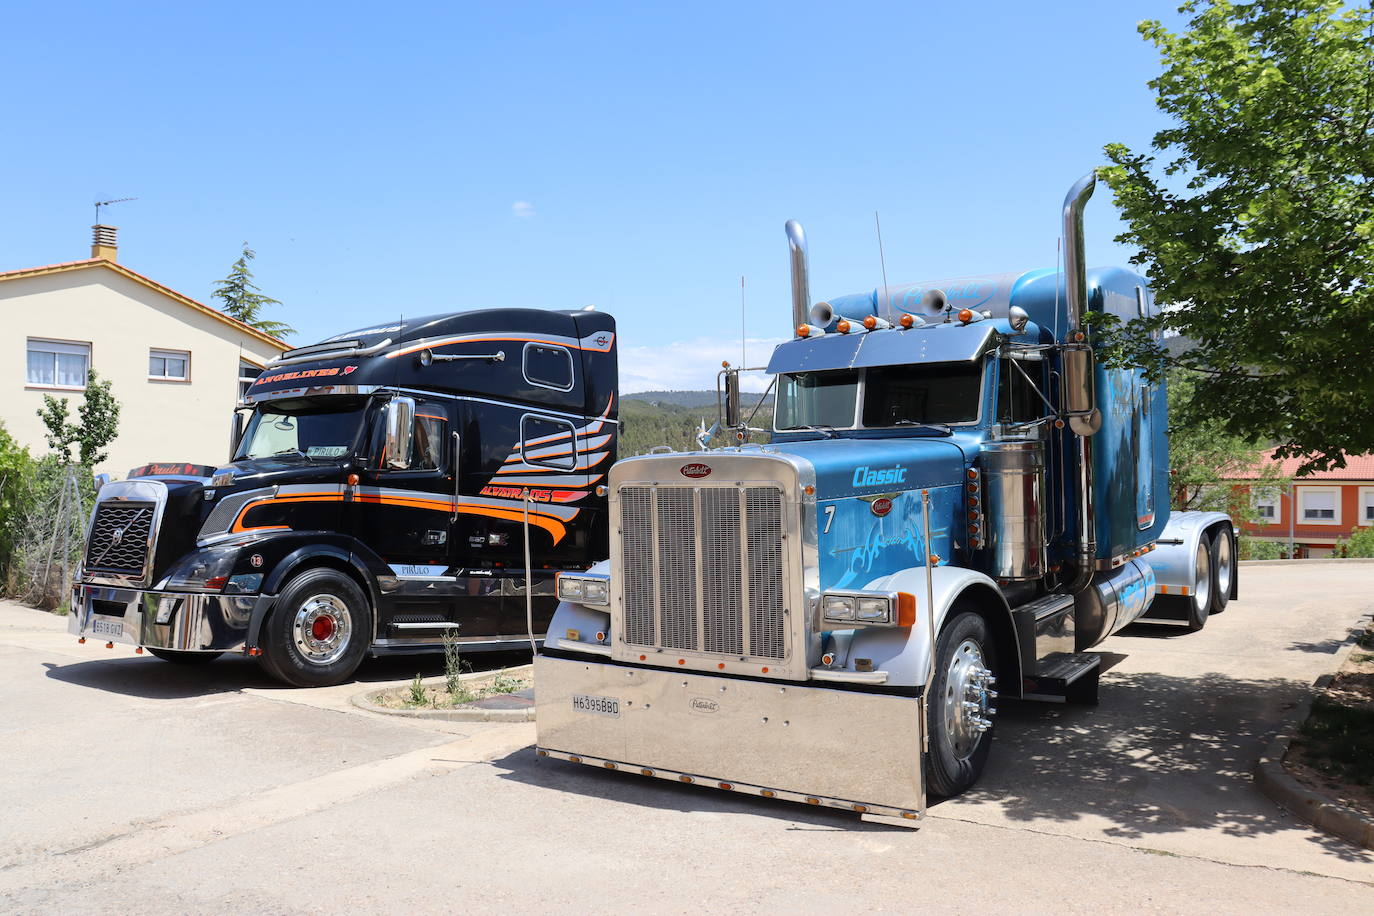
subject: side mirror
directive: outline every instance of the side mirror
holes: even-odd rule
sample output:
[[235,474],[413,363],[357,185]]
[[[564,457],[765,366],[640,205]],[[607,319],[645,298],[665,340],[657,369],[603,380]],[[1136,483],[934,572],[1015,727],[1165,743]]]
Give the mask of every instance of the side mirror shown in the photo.
[[741,412],[739,379],[738,370],[726,370],[725,375],[725,427],[730,428],[737,428],[741,423]]
[[237,410],[232,412],[231,417],[230,444],[229,457],[231,461],[236,453],[243,436],[246,425],[246,420],[244,415]]
[[1081,436],[1091,436],[1101,428],[1101,414],[1095,405],[1095,357],[1091,348],[1084,345],[1066,347],[1063,353],[1064,405],[1072,431]]
[[393,398],[388,402],[385,413],[386,440],[385,445],[385,466],[389,469],[403,470],[411,467],[415,405],[414,398],[398,396]]

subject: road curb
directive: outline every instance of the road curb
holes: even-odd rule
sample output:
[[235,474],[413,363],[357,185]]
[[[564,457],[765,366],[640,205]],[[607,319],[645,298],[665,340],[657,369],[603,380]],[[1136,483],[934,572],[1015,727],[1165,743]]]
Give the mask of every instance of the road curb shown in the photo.
[[[1289,729],[1281,732],[1271,741],[1252,769],[1256,785],[1262,793],[1288,811],[1322,830],[1369,849],[1374,849],[1374,819],[1301,783],[1286,770],[1283,763],[1291,741],[1308,717],[1316,695],[1334,680],[1334,674],[1326,674],[1317,679],[1306,697],[1298,704],[1295,724]],[[1337,671],[1342,666],[1355,645],[1354,639],[1338,653]]]
[[[351,696],[349,701],[354,707],[370,712],[389,716],[457,722],[530,722],[535,720],[535,709],[483,709],[479,708],[423,709],[408,710],[385,707],[372,702],[370,695],[379,691],[376,687]],[[506,670],[515,677],[532,678],[533,665],[526,665]],[[494,672],[472,672],[461,676],[459,680],[467,682],[489,678]],[[421,683],[426,686],[436,686],[445,683],[445,678],[441,676],[423,679]]]

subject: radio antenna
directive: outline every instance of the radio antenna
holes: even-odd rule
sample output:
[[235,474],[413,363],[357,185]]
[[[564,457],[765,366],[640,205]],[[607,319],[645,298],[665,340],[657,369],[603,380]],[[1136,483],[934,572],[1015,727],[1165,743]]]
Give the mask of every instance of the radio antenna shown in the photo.
[[139,199],[133,196],[128,198],[114,199],[95,202],[95,222],[100,225],[100,211],[102,207],[122,202],[127,202]]
[[746,348],[746,316],[745,293],[745,276],[741,275],[740,279],[741,301],[741,368],[747,367]]
[[881,229],[878,210],[875,210],[874,214],[880,260],[881,271],[883,284],[883,293],[886,304],[890,311],[890,294],[888,288],[888,283],[885,265],[885,260],[883,243],[881,233]]

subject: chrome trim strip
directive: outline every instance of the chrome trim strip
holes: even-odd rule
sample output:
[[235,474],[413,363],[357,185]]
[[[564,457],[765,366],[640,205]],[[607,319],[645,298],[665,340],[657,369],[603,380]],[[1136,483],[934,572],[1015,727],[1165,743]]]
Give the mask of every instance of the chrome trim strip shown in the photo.
[[882,684],[888,681],[888,672],[884,671],[862,672],[823,668],[812,668],[809,672],[811,680],[834,682],[868,684]]
[[555,648],[571,651],[588,653],[610,657],[612,648],[608,645],[578,642],[564,638],[558,638],[554,644]]
[[[265,370],[291,364],[328,359],[347,359],[372,356],[394,343],[392,338],[388,337],[378,343],[368,347],[356,347],[333,350],[322,350],[298,356],[280,356],[268,362],[265,366]],[[312,350],[316,347],[324,345],[315,345],[301,350]]]
[[262,402],[290,398],[310,396],[370,395],[379,390],[380,386],[370,385],[330,385],[326,386],[305,386],[287,389],[279,389],[258,394],[247,394],[238,402],[241,407],[253,406]]
[[392,628],[400,630],[421,629],[456,629],[461,627],[461,623],[438,621],[433,622],[412,622],[392,623],[388,625]]

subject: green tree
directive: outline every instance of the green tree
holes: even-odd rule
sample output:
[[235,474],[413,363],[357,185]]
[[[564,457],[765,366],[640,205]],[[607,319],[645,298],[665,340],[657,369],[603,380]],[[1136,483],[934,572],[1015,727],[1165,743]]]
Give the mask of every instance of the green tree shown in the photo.
[[108,458],[107,446],[117,437],[120,405],[113,395],[110,382],[100,380],[95,370],[90,368],[83,401],[77,410],[79,423],[69,423],[70,411],[67,398],[56,398],[44,394],[44,407],[36,412],[46,427],[46,442],[66,465],[72,463],[74,446],[81,465],[90,468]]
[[1367,558],[1374,557],[1374,528],[1364,527],[1356,530],[1346,539],[1338,540],[1336,544],[1336,554],[1345,557],[1362,557]]
[[285,323],[262,317],[263,309],[269,306],[280,305],[280,301],[262,294],[260,289],[253,281],[253,276],[248,263],[257,256],[245,241],[240,258],[235,261],[228,276],[216,284],[212,296],[223,303],[221,307],[226,314],[267,334],[280,338],[296,333],[295,329]]
[[0,589],[9,579],[9,567],[17,545],[22,539],[24,526],[22,522],[28,503],[28,498],[36,468],[36,463],[27,450],[18,443],[0,422]]
[[[1374,6],[1331,0],[1189,0],[1179,11],[1194,14],[1187,30],[1174,34],[1153,20],[1141,23],[1139,31],[1160,50],[1163,72],[1149,84],[1173,125],[1153,136],[1150,155],[1113,143],[1105,148],[1112,165],[1102,171],[1129,228],[1117,240],[1140,249],[1133,262],[1145,268],[1162,309],[1159,316],[1122,323],[1094,314],[1103,355],[1110,363],[1145,366],[1155,378],[1171,363],[1199,371],[1193,396],[1177,419],[1217,424],[1229,434],[1276,444],[1279,457],[1305,456],[1300,472],[1344,465],[1343,454],[1374,451],[1374,362],[1367,355],[1374,319]],[[1159,332],[1170,328],[1198,341],[1199,348],[1171,359],[1157,344]]]
[[[1195,397],[1196,373],[1174,368],[1167,374],[1167,395],[1170,418],[1169,438],[1171,505],[1175,510],[1207,510],[1228,512],[1234,519],[1255,522],[1258,518],[1251,495],[1257,489],[1281,489],[1289,484],[1274,464],[1257,464],[1262,449],[1257,443],[1229,433],[1221,421],[1214,419],[1178,421],[1176,411]],[[1259,476],[1251,481],[1247,476],[1257,471]],[[1246,485],[1237,485],[1234,481],[1247,480]]]

